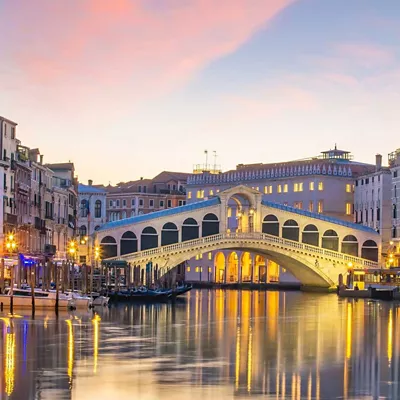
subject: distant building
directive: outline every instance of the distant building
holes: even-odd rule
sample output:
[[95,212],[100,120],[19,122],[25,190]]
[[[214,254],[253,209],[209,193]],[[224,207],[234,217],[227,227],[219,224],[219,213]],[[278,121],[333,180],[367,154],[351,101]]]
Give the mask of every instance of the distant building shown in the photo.
[[[369,174],[375,171],[375,165],[367,164],[354,161],[351,152],[340,150],[335,146],[333,150],[323,151],[320,156],[304,159],[277,163],[239,164],[235,169],[223,173],[215,169],[196,169],[194,174],[188,178],[186,189],[188,203],[212,197],[216,194],[231,187],[243,184],[263,193],[263,200],[281,204],[353,222],[354,218],[353,212],[355,180],[360,176]],[[263,279],[268,282],[285,281],[294,281],[293,277],[285,272],[285,269],[260,255],[243,252],[223,251],[220,257],[226,263],[244,263],[259,266],[263,269]],[[200,254],[188,262],[186,272],[186,279],[191,281],[202,280],[209,280],[210,262],[214,262],[216,254],[212,252],[205,255]],[[228,225],[231,232],[243,231],[240,225],[240,210],[233,200],[228,211]]]
[[381,234],[382,239],[383,251],[385,252],[390,242],[392,235],[392,178],[390,168],[382,166],[382,156],[377,154],[375,171],[358,177],[355,182],[354,215],[355,222],[372,228]]

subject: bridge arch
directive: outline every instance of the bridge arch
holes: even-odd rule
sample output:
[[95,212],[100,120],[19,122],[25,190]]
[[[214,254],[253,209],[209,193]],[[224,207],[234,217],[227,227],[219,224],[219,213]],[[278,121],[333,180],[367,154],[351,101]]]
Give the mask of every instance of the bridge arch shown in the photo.
[[341,251],[342,253],[354,256],[358,256],[358,242],[357,238],[353,235],[347,235],[343,238],[342,242]]
[[221,283],[225,282],[225,273],[226,263],[225,256],[223,252],[217,252],[215,256],[214,266],[215,274],[215,282],[217,283]]
[[203,217],[202,226],[202,236],[204,237],[213,235],[219,233],[219,227],[220,223],[218,217],[213,213],[208,213]]
[[244,251],[241,256],[241,264],[240,262],[241,268],[241,281],[244,282],[251,282],[252,270],[252,256],[250,252]]
[[103,258],[108,258],[117,256],[118,249],[117,247],[117,243],[116,239],[112,236],[105,236],[101,241],[100,246],[101,250],[101,254]]
[[182,228],[182,242],[183,242],[199,238],[199,226],[197,221],[193,218],[188,218],[183,221]]
[[234,251],[233,251],[229,254],[228,259],[227,265],[226,282],[229,283],[233,283],[238,282],[239,272],[239,261],[238,254]]
[[145,250],[158,247],[158,234],[155,228],[151,226],[150,226],[143,228],[141,235],[141,250]]
[[278,218],[274,215],[273,214],[269,214],[264,217],[262,225],[262,232],[268,234],[273,235],[278,237],[279,235],[279,222]]
[[361,251],[361,257],[372,261],[378,261],[379,256],[379,252],[378,247],[376,242],[372,240],[368,240],[363,243]]
[[161,232],[161,246],[163,246],[178,243],[179,241],[179,232],[178,228],[176,224],[171,222],[168,222],[163,225]]
[[138,246],[137,237],[135,233],[131,231],[127,231],[121,236],[120,245],[120,251],[121,255],[123,255],[137,252],[138,250]]
[[326,249],[335,251],[339,251],[339,237],[336,231],[332,229],[330,229],[325,231],[322,237],[322,247]]
[[319,246],[319,232],[317,226],[313,224],[309,224],[304,227],[302,234],[302,241],[303,243],[315,246]]
[[289,219],[284,222],[282,229],[282,236],[283,238],[295,241],[299,241],[299,227],[298,223],[294,220],[293,219]]

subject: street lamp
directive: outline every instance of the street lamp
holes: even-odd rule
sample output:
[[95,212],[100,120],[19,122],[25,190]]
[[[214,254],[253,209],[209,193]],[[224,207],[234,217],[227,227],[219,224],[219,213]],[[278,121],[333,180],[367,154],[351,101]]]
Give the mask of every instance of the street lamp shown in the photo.
[[74,290],[74,283],[75,277],[74,268],[74,264],[75,256],[77,252],[77,247],[76,243],[72,238],[68,245],[68,252],[70,256],[71,264],[72,283],[71,285],[72,293]]
[[[6,241],[5,245],[8,252],[11,255],[15,252],[17,248],[17,244],[16,242],[14,233],[9,233],[6,237]],[[14,278],[14,266],[15,265],[11,264],[10,269],[10,312],[13,313],[13,298]]]

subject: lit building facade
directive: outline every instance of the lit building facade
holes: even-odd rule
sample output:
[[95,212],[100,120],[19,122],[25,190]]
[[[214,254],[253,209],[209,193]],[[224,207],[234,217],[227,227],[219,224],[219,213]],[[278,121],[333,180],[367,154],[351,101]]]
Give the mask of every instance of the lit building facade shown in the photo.
[[[229,188],[240,184],[248,186],[262,193],[264,200],[330,216],[351,222],[355,219],[353,214],[355,181],[359,176],[368,174],[376,170],[374,165],[356,162],[348,151],[338,150],[336,146],[333,150],[323,151],[320,156],[301,160],[270,164],[238,164],[236,169],[222,173],[217,171],[204,171],[194,174],[188,178],[187,187],[187,203],[194,202],[212,197],[216,194]],[[253,271],[251,275],[242,272],[247,281],[272,283],[277,282],[295,282],[294,278],[282,267],[275,264],[261,255],[244,252],[223,251],[219,253],[199,254],[196,258],[189,261],[186,268],[186,281],[207,281],[232,283],[238,281],[237,269]],[[233,200],[228,211],[229,225],[230,232],[243,232],[240,222],[240,210]],[[229,271],[223,276],[218,275],[218,270],[224,270]],[[216,271],[213,275],[207,272]]]
[[355,222],[374,229],[381,234],[383,249],[385,253],[392,237],[392,178],[390,169],[387,167],[382,167],[382,155],[376,155],[376,166],[375,171],[358,177],[355,182],[354,205],[354,218]]

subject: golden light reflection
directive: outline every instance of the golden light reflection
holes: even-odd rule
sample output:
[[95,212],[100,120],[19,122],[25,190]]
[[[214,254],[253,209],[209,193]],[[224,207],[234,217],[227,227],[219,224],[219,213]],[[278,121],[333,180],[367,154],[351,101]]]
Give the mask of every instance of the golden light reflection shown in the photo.
[[66,322],[68,326],[68,338],[67,357],[68,367],[67,371],[69,379],[70,387],[72,387],[73,370],[74,358],[74,335],[72,321],[70,320],[66,320]]
[[346,335],[346,359],[350,359],[352,352],[352,307],[350,303],[348,303],[347,306],[347,316]]
[[93,317],[92,321],[93,327],[93,336],[94,334],[93,341],[93,353],[94,361],[93,372],[96,373],[97,371],[98,354],[99,340],[99,324],[101,320],[100,316],[97,314]]
[[239,388],[240,372],[240,339],[241,341],[240,334],[240,327],[239,325],[237,329],[236,340],[236,351],[235,364],[235,388],[237,389]]
[[252,357],[253,335],[252,328],[250,325],[249,329],[249,333],[248,352],[248,357],[247,376],[247,391],[249,392],[251,391],[252,383]]
[[393,310],[391,309],[389,310],[388,327],[388,342],[387,353],[389,364],[390,364],[392,359],[393,345]]
[[307,399],[310,400],[311,400],[312,396],[312,375],[310,371],[309,375],[308,380]]
[[[4,371],[5,385],[5,391],[9,397],[14,390],[15,376],[15,333],[7,331],[6,335],[5,346],[5,367]],[[12,329],[12,326],[7,326],[7,330]]]

